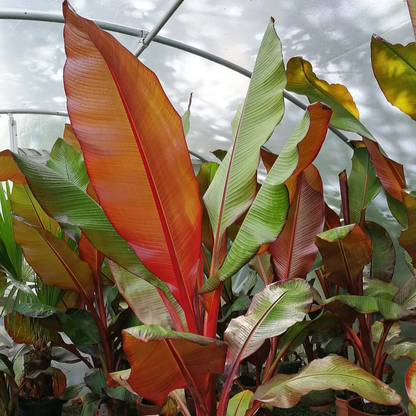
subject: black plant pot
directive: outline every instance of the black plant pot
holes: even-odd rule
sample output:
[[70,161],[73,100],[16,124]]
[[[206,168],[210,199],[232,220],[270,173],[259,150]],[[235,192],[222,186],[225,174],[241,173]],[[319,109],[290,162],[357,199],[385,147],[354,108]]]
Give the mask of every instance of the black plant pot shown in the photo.
[[62,414],[63,401],[56,399],[49,400],[43,401],[24,401],[19,399],[19,409],[18,416],[61,416]]

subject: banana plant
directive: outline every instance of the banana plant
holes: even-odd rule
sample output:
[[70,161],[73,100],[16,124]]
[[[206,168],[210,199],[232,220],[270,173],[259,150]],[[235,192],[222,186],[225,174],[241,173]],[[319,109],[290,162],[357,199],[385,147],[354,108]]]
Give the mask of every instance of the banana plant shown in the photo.
[[[330,357],[312,362],[301,371],[312,383],[301,383],[302,376],[284,377],[277,372],[280,360],[291,347],[306,340],[317,321],[312,320],[316,295],[304,278],[316,253],[312,237],[323,228],[325,211],[321,178],[312,163],[321,149],[329,124],[355,129],[371,140],[372,136],[359,121],[351,97],[341,87],[332,99],[309,105],[260,187],[257,183],[257,168],[262,148],[282,119],[284,111],[283,90],[303,87],[293,77],[301,72],[298,66],[285,70],[280,42],[271,18],[260,46],[245,100],[238,109],[232,123],[232,143],[219,166],[205,166],[198,185],[189,157],[181,118],[170,103],[156,76],[113,38],[90,21],[77,15],[64,1],[66,65],[63,72],[71,125],[55,146],[50,162],[45,167],[8,151],[0,153],[0,178],[15,181],[15,187],[31,194],[42,211],[42,216],[27,218],[31,212],[15,216],[16,234],[22,244],[26,258],[45,283],[77,292],[85,305],[73,315],[47,305],[41,307],[23,306],[20,313],[42,319],[56,318],[64,331],[81,331],[87,346],[94,345],[104,370],[87,375],[94,393],[116,396],[115,389],[121,388],[163,406],[172,390],[186,388],[192,395],[198,415],[224,415],[238,407],[231,395],[233,385],[239,382],[241,365],[253,357],[259,360],[261,349],[270,345],[266,366],[268,370],[262,377],[262,365],[258,365],[257,390],[254,395],[244,394],[244,410],[253,413],[264,403],[280,404],[269,396],[286,388],[293,390],[293,400],[280,401],[283,407],[294,406],[309,390],[349,389],[383,404],[397,404],[401,398],[390,388],[342,358]],[[264,269],[262,255],[274,244],[286,248],[286,241],[292,241],[281,260],[275,260],[283,266],[278,281],[271,283],[263,269],[265,287],[251,298],[247,313],[224,322],[223,340],[217,339],[218,319],[223,293],[228,296],[232,276],[253,259],[252,268]],[[123,354],[113,356],[111,332],[124,326],[112,307],[119,293],[136,315],[136,326],[124,329],[122,337],[114,340],[124,349],[130,368],[123,368]],[[32,251],[41,246],[61,268],[59,276],[53,277]],[[116,286],[104,303],[102,262],[105,257]],[[311,226],[304,232],[293,228],[307,219],[306,202],[311,197],[317,208]],[[56,238],[45,225],[44,219],[65,231],[65,240]],[[215,374],[222,374],[223,386],[217,411]],[[108,376],[108,387],[96,388],[95,380]],[[237,232],[228,250],[227,235],[233,226]],[[67,248],[66,237],[78,242],[78,250]],[[86,324],[70,327],[75,318]],[[380,392],[368,387],[372,380]],[[343,99],[351,103],[344,110]]]

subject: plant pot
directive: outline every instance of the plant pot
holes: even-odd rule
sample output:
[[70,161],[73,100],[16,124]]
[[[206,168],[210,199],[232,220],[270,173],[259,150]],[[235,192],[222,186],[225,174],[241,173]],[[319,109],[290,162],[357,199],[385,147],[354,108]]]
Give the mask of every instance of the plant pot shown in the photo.
[[19,407],[18,416],[61,416],[62,414],[63,401],[56,399],[49,400],[43,401],[25,401],[19,399]]
[[[360,409],[362,401],[361,397],[355,397],[347,400],[348,416],[372,416],[375,414],[367,413]],[[398,406],[387,406],[388,411],[382,414],[384,416],[402,416],[406,414],[405,410],[401,406],[397,405]]]
[[330,404],[315,406],[309,406],[309,409],[312,411],[319,411],[324,413],[328,413],[331,411],[333,404],[334,403],[330,403]]
[[159,415],[161,411],[163,406],[153,405],[155,404],[145,404],[141,403],[137,406],[138,410],[139,416]]
[[344,399],[337,397],[336,397],[335,401],[336,409],[336,416],[348,416],[348,412],[347,401],[349,399]]

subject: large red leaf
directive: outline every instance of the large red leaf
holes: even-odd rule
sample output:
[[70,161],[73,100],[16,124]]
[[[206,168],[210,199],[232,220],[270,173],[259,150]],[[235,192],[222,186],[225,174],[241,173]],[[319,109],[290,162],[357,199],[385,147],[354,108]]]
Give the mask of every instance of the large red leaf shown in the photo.
[[282,280],[296,278],[304,278],[312,265],[318,251],[315,242],[315,236],[323,230],[325,214],[322,183],[318,170],[311,164],[299,177],[297,190],[289,210],[288,217],[282,232],[274,243],[270,246],[269,250],[273,257],[274,267],[279,279]]
[[201,209],[197,183],[190,160],[183,132],[181,119],[167,98],[155,74],[142,64],[110,35],[99,29],[93,22],[76,15],[64,1],[65,26],[64,34],[67,59],[64,71],[64,81],[68,102],[68,111],[75,136],[80,143],[89,175],[101,205],[110,221],[147,268],[167,283],[173,294],[184,309],[191,331],[196,331],[197,327],[194,321],[193,306],[197,276],[200,271]]
[[416,198],[413,196],[405,192],[402,192],[402,196],[404,205],[408,219],[408,225],[407,229],[402,231],[400,236],[398,239],[399,244],[408,252],[412,260],[413,265],[416,265]]
[[349,293],[355,294],[357,289],[357,279],[364,266],[370,262],[372,257],[372,253],[371,240],[358,225],[354,224],[331,229],[316,236],[316,244],[322,256],[326,274],[326,278],[338,285],[349,290]]
[[402,189],[406,189],[403,166],[400,164],[390,159],[381,152],[379,145],[375,142],[364,137],[363,138],[364,142],[371,157],[377,175],[386,191],[394,198],[399,201],[402,201]]
[[412,404],[412,405],[416,407],[416,361],[412,363],[412,364],[407,371],[405,377],[405,385],[409,400]]
[[0,181],[4,181],[9,180],[15,183],[20,184],[26,184],[26,179],[24,175],[20,171],[15,163],[11,154],[10,150],[5,150],[0,153]]
[[155,325],[147,325],[133,328],[123,331],[123,346],[132,369],[121,373],[110,374],[111,379],[118,381],[126,382],[135,392],[157,404],[162,405],[166,402],[167,397],[170,392],[176,389],[187,387],[192,391],[195,402],[204,407],[203,402],[207,393],[209,374],[219,374],[223,373],[227,346],[224,342],[192,334],[169,331]]

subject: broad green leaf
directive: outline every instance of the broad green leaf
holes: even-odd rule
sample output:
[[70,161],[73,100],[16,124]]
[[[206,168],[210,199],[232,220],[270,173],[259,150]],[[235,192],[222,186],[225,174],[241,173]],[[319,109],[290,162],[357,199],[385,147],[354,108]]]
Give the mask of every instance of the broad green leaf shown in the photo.
[[56,315],[62,327],[64,332],[71,340],[74,344],[83,345],[89,345],[98,344],[100,341],[100,337],[91,314],[84,310],[75,310],[65,313],[54,307],[48,305],[37,303],[29,304],[20,304],[16,306],[16,309],[22,316],[41,319]]
[[129,244],[132,250],[150,271],[164,281],[185,312],[190,332],[198,332],[195,314],[197,280],[202,273],[200,248],[202,208],[198,193],[198,187],[186,144],[181,119],[164,92],[155,74],[146,67],[114,38],[90,21],[75,14],[65,0],[63,9],[65,21],[64,31],[65,49],[67,58],[64,70],[64,83],[68,101],[68,111],[75,135],[80,143],[89,176],[101,206],[116,230]]
[[228,345],[226,364],[223,377],[224,381],[223,391],[220,403],[219,414],[225,409],[227,399],[233,382],[236,377],[241,361],[259,349],[266,339],[280,335],[297,322],[302,321],[309,310],[313,299],[312,291],[306,281],[302,279],[294,279],[274,283],[267,286],[259,293],[254,296],[251,304],[246,314],[232,320],[224,334],[224,340]]
[[[384,331],[384,325],[381,321],[376,321],[371,327],[372,337],[374,342],[378,344]],[[401,327],[399,322],[394,322],[386,337],[386,341],[390,341],[391,339],[399,336],[401,332]]]
[[395,391],[373,376],[342,357],[331,356],[321,359],[316,359],[297,373],[292,375],[278,374],[257,389],[252,399],[252,402],[258,401],[269,403],[278,408],[289,408],[298,403],[302,396],[313,390],[324,390],[328,389],[339,390],[347,390],[355,392],[359,395],[373,402],[388,405],[394,405],[400,402],[401,398]]
[[[109,261],[109,265],[120,294],[121,294],[137,317],[145,324],[155,324],[163,327],[167,329],[174,329],[172,319],[156,287],[119,266],[116,263]],[[177,310],[173,312],[176,316],[180,317],[180,325],[184,325],[185,317],[180,307],[176,302]]]
[[326,278],[338,285],[349,290],[353,293],[356,289],[357,277],[367,263],[371,260],[372,250],[370,240],[357,224],[353,224],[335,228],[316,235],[316,244],[322,256],[326,274]]
[[409,399],[410,403],[414,406],[416,406],[416,361],[414,361],[409,368],[406,373],[405,378],[405,385],[406,389]]
[[103,390],[106,385],[106,376],[104,370],[101,368],[92,368],[94,369],[89,369],[85,375],[84,379],[86,384],[90,390],[102,399],[106,397]]
[[392,283],[390,283],[375,279],[365,278],[363,280],[363,294],[366,296],[380,298],[390,301],[394,301],[394,298],[399,288]]
[[351,95],[345,86],[338,84],[328,84],[326,81],[319,79],[313,71],[311,64],[307,61],[299,57],[296,57],[289,60],[287,67],[287,75],[288,81],[286,89],[295,93],[307,96],[311,103],[316,101],[324,103],[330,107],[333,111],[330,123],[333,126],[343,130],[353,131],[360,135],[373,139],[372,135],[362,124],[359,120],[359,113]]
[[406,357],[416,361],[416,339],[404,339],[394,344],[386,343],[385,347],[386,351],[392,359],[397,360],[401,357]]
[[223,318],[218,320],[219,323],[225,322],[228,318],[234,312],[245,312],[249,308],[250,304],[251,301],[249,297],[245,295],[238,298],[236,300],[230,307],[227,311]]
[[371,42],[371,52],[372,66],[375,77],[384,95],[389,102],[411,117],[416,121],[416,54],[415,43],[410,43],[406,46],[398,44],[392,45],[379,36],[373,36]]
[[[204,199],[212,225],[215,247],[221,247],[226,228],[248,209],[254,198],[256,190],[256,172],[260,155],[260,148],[270,137],[275,127],[283,117],[284,109],[283,90],[286,84],[286,79],[280,41],[274,29],[273,20],[270,20],[259,49],[256,61],[245,101],[234,121],[234,126],[235,133],[232,144],[220,166],[209,189],[205,194]],[[217,266],[216,251],[214,248],[213,263]]]
[[79,394],[85,386],[84,382],[79,384],[73,385],[66,388],[65,392],[58,398],[63,401],[67,401],[73,399],[79,395]]
[[273,242],[281,232],[285,223],[289,206],[289,199],[285,181],[290,177],[295,177],[310,165],[318,153],[326,135],[327,127],[331,111],[327,108],[318,103],[316,105],[309,106],[302,119],[281,152],[265,180],[247,214],[221,269],[205,283],[201,291],[203,293],[210,292],[219,286],[220,282],[230,277],[252,258],[258,251],[261,245]]
[[416,275],[410,279],[402,286],[401,286],[397,292],[394,296],[393,301],[402,306],[408,309],[416,309]]
[[402,231],[400,236],[398,239],[399,244],[405,249],[410,256],[412,260],[413,265],[416,266],[416,198],[406,192],[401,193],[403,197],[403,201],[408,221],[408,225],[406,229]]
[[[369,238],[370,238],[373,250],[371,262],[368,274],[369,278],[387,282],[391,282],[394,272],[396,257],[394,246],[391,238],[388,232],[380,225],[373,222],[367,221],[365,224],[365,231]],[[366,276],[366,269],[364,269],[364,276]]]
[[306,320],[296,323],[289,328],[279,339],[277,350],[282,351],[280,350],[291,348],[289,349],[294,350],[303,343],[306,338],[310,333],[329,331],[334,328],[338,321],[338,318],[330,312],[321,313],[317,318],[310,320]]
[[95,416],[98,410],[99,406],[101,402],[101,399],[94,394],[90,393],[87,393],[84,398],[82,412],[81,411],[81,416]]
[[[181,388],[188,387],[192,394],[198,408],[202,408],[207,391],[210,374],[222,374],[224,367],[226,348],[226,343],[217,340],[188,333],[168,331],[156,325],[149,325],[131,328],[123,331],[123,346],[131,367],[131,374],[126,373],[121,378],[128,383],[136,393],[158,405],[164,405],[168,395],[171,391]],[[109,374],[116,382],[119,375]]]
[[227,409],[226,416],[244,416],[246,411],[249,407],[250,403],[253,393],[249,390],[245,390],[233,396],[229,401]]
[[413,312],[402,306],[390,301],[384,299],[366,296],[342,295],[338,295],[323,301],[323,303],[330,311],[338,307],[339,303],[344,304],[363,314],[378,312],[388,321],[396,321],[416,315],[416,312]]
[[[371,159],[367,149],[362,144],[362,142],[352,142],[356,145],[352,160],[352,167],[350,175],[348,178],[348,202],[350,219],[350,223],[360,224],[363,212],[379,192],[381,187],[380,182],[376,175],[375,170],[371,162]],[[364,147],[358,147],[358,143],[360,144]]]
[[55,143],[51,151],[50,158],[46,163],[46,166],[56,171],[63,177],[67,177],[68,180],[85,192],[90,181],[85,166],[82,155],[79,152],[69,145],[62,139],[58,139]]
[[168,299],[173,299],[166,284],[149,272],[137,258],[128,244],[116,231],[106,216],[103,210],[89,195],[73,184],[65,177],[61,177],[58,173],[49,168],[17,155],[14,155],[15,160],[26,176],[30,184],[30,188],[39,203],[49,216],[59,222],[78,226],[97,250],[116,263],[162,290]]
[[318,250],[315,244],[315,236],[319,233],[323,231],[325,214],[324,213],[324,203],[322,182],[318,170],[311,164],[307,169],[299,175],[297,189],[288,212],[288,216],[282,231],[276,240],[270,245],[269,250],[273,258],[274,270],[279,280],[283,280],[295,278],[305,278],[316,257]]

